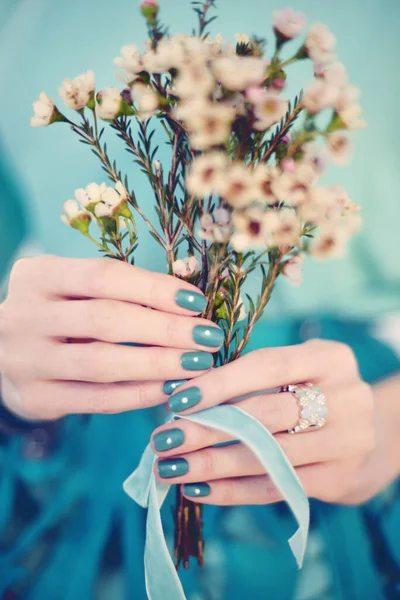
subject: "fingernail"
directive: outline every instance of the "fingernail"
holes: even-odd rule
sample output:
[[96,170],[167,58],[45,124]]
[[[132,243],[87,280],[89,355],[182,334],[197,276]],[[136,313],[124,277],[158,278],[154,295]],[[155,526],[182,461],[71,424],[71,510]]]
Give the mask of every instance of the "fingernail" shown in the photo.
[[203,326],[199,325],[199,326],[194,327],[192,334],[194,340],[197,344],[205,346],[215,347],[219,347],[223,343],[224,337],[224,332],[218,327],[213,327]]
[[187,381],[188,380],[181,379],[183,380],[176,380],[166,381],[163,385],[163,390],[164,394],[169,395],[173,393],[178,387]]
[[184,484],[183,491],[186,496],[193,497],[204,497],[209,495],[211,490],[210,485],[206,483],[192,483],[188,484]]
[[199,403],[201,399],[201,390],[197,387],[192,387],[177,393],[171,396],[168,401],[168,405],[173,412],[180,412],[191,408]]
[[170,429],[160,432],[153,436],[153,441],[154,447],[157,452],[161,452],[178,447],[184,442],[184,431],[178,428]]
[[211,353],[205,352],[187,352],[181,355],[181,366],[186,370],[207,370],[211,368],[213,364],[213,357]]
[[166,459],[158,462],[158,472],[160,477],[167,479],[182,476],[186,474],[189,469],[189,465],[188,461],[182,458],[178,458],[174,459]]
[[189,291],[185,290],[179,290],[175,297],[175,301],[177,305],[183,308],[196,312],[200,313],[206,308],[207,304],[207,300],[205,296],[199,293]]

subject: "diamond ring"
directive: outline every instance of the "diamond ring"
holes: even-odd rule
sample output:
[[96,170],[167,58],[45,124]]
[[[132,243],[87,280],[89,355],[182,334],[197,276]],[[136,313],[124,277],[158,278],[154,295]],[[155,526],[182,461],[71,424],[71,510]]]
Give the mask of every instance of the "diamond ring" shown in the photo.
[[305,431],[311,428],[319,428],[325,425],[328,413],[328,409],[326,403],[326,398],[320,388],[309,383],[304,384],[288,385],[281,387],[281,392],[293,392],[296,398],[300,411],[298,424],[293,428],[287,431],[292,434]]

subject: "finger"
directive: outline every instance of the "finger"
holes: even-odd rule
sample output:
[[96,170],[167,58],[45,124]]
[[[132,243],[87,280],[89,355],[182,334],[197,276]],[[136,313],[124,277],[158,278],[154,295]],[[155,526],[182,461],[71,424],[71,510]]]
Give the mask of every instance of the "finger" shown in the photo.
[[51,256],[19,260],[14,267],[9,289],[10,296],[27,288],[50,298],[92,298],[120,300],[154,308],[171,313],[192,315],[201,312],[205,309],[207,302],[204,296],[198,288],[175,277],[146,270],[120,261],[103,258],[97,259],[68,259]]
[[[46,302],[37,310],[34,318],[33,325],[37,332],[43,335],[52,337],[87,338],[110,342],[132,342],[141,344],[190,349],[212,347],[215,352],[221,345],[223,341],[223,331],[210,321],[203,319],[186,316],[180,316],[146,308],[142,306],[114,300],[71,300],[56,302]],[[22,327],[23,316],[18,319],[17,327]],[[32,315],[26,315],[25,321],[32,322]]]
[[172,411],[177,412],[187,411],[189,413],[208,408],[231,400],[241,396],[292,383],[310,381],[318,383],[322,380],[325,386],[333,382],[337,385],[344,380],[354,377],[353,371],[347,371],[350,367],[346,359],[352,355],[345,345],[321,340],[312,340],[300,345],[275,348],[266,348],[252,352],[233,362],[213,370],[196,380],[196,387],[189,383],[181,387],[177,393],[170,397],[169,404]]
[[[211,447],[185,454],[180,451],[178,456],[159,459],[155,466],[155,473],[160,480],[174,478],[174,483],[194,482],[198,481],[240,477],[251,475],[260,475],[264,473],[264,468],[252,451],[242,444],[236,444],[220,447]],[[352,428],[348,425],[342,429],[334,428],[328,429],[323,428],[306,433],[294,435],[288,434],[277,434],[275,438],[293,466],[330,462],[343,459],[351,459],[356,456],[365,455],[370,448],[370,442],[361,429],[354,432]]]
[[[212,366],[213,357],[211,353],[199,351],[189,352],[184,350],[154,347],[131,347],[101,342],[68,344],[51,341],[20,349],[16,356],[9,356],[16,379],[21,378],[21,372],[26,379],[82,381],[105,383],[124,381],[163,381],[173,379],[183,379],[199,375]],[[8,373],[12,380],[13,374]],[[6,375],[8,370],[6,366]]]
[[[211,504],[224,506],[241,505],[262,505],[274,503],[283,500],[283,496],[274,484],[270,477],[266,475],[260,476],[251,476],[232,479],[230,478],[211,481],[204,483],[195,483],[183,485],[182,490],[185,496],[192,500],[196,497],[196,502],[206,504]],[[318,465],[311,467],[301,467],[295,470],[306,493],[310,497],[317,497],[318,489],[317,491],[316,480],[325,480],[329,478],[329,467],[322,465]]]
[[[235,439],[222,431],[204,426],[185,419],[181,419],[172,423],[166,424],[158,428],[153,433],[151,442],[155,453],[161,452],[165,455],[177,454],[177,442],[179,441],[179,453],[185,453],[222,443]],[[252,397],[237,403],[238,407],[255,417],[259,421],[272,433],[288,430],[297,424],[299,412],[296,400],[292,393],[282,393],[280,394],[265,394]],[[171,440],[170,430],[180,429],[179,433],[173,432]]]
[[55,419],[70,414],[111,414],[146,408],[158,405],[164,400],[161,382],[125,382],[109,384],[101,384],[76,381],[48,381],[31,383],[20,388],[18,403],[26,414],[31,414],[40,419]]

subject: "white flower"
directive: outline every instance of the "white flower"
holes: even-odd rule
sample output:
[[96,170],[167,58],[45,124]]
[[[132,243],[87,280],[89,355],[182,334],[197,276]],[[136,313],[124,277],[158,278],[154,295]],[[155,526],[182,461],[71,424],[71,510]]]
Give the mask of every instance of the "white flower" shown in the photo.
[[214,218],[211,214],[207,213],[201,216],[200,221],[200,227],[199,236],[201,239],[216,243],[227,243],[230,239],[232,232],[231,216],[228,210],[221,208],[215,209]]
[[336,43],[336,38],[326,25],[315,23],[311,27],[306,37],[305,43],[305,47],[308,54],[313,61],[319,63],[326,63],[332,61],[334,58],[334,50]]
[[54,117],[57,109],[54,104],[47,95],[43,92],[41,92],[38,100],[34,101],[32,105],[34,113],[30,120],[30,126],[35,127],[47,126],[52,123]]
[[189,173],[186,179],[186,184],[188,192],[200,198],[213,193],[218,186],[220,180],[227,165],[227,155],[221,152],[210,152],[197,157],[193,162]]
[[80,209],[77,201],[73,199],[70,199],[65,202],[63,206],[65,214],[61,214],[61,220],[67,225],[75,229],[78,229],[81,233],[86,234],[88,231],[91,218],[90,214],[85,211]]
[[118,115],[122,105],[122,100],[119,88],[113,87],[108,87],[103,90],[97,94],[96,103],[96,113],[99,118],[106,120],[114,120]]
[[131,87],[131,92],[132,100],[137,104],[138,108],[138,118],[141,120],[146,120],[152,117],[158,108],[159,106],[159,100],[158,96],[153,89],[146,85],[137,83]]
[[345,189],[339,185],[335,185],[330,187],[340,208],[342,216],[346,216],[350,214],[356,213],[360,210],[360,206],[357,204],[352,202]]
[[75,190],[75,197],[85,209],[89,207],[96,204],[102,200],[102,196],[105,191],[107,187],[105,183],[99,185],[95,183],[89,183],[84,190],[82,188]]
[[205,97],[211,94],[215,86],[215,81],[210,72],[210,70],[203,65],[197,65],[193,64],[181,70],[174,81],[174,92],[178,97],[186,99],[194,97],[198,98],[201,96]]
[[268,210],[265,214],[263,224],[267,243],[269,247],[277,247],[286,252],[292,247],[296,246],[299,241],[301,233],[301,226],[299,218],[295,211],[285,208],[280,210]]
[[319,187],[310,190],[307,198],[307,202],[300,206],[300,213],[303,220],[307,222],[322,225],[328,221],[336,221],[340,218],[342,211],[337,201],[337,199],[331,188]]
[[346,128],[351,130],[364,128],[367,124],[365,120],[361,119],[362,108],[359,104],[353,103],[355,104],[349,104],[342,109],[338,111],[338,113]]
[[235,112],[234,107],[220,103],[214,103],[209,101],[198,100],[181,103],[175,110],[175,114],[178,119],[185,121],[190,133],[190,140],[193,147],[199,150],[204,150],[217,145],[224,144],[230,135],[232,122],[235,117]]
[[234,37],[235,37],[236,42],[239,44],[248,44],[250,40],[250,38],[247,34],[243,33],[236,33]]
[[306,201],[310,188],[315,182],[317,178],[315,171],[311,166],[306,164],[304,165],[300,164],[293,173],[287,172],[282,173],[279,177],[274,180],[272,184],[272,190],[278,200],[296,205],[300,204]]
[[348,77],[346,69],[344,65],[340,62],[336,61],[327,67],[323,64],[323,70],[321,75],[326,82],[335,86],[341,87],[346,85],[348,81]]
[[310,247],[310,253],[315,259],[338,258],[342,258],[345,254],[347,242],[348,242],[351,232],[345,227],[338,227],[337,224],[329,225],[329,224],[324,227],[320,228],[317,236]]
[[327,138],[327,147],[329,154],[331,158],[334,163],[340,165],[344,165],[349,162],[351,149],[351,144],[348,136],[341,132],[334,132],[329,134]]
[[226,57],[218,58],[212,62],[212,69],[217,80],[227,89],[233,91],[240,91],[245,90],[248,86],[260,84],[266,78],[266,73],[267,61],[260,58],[252,57],[245,57],[236,56],[232,57]]
[[170,38],[165,37],[161,39],[157,46],[156,50],[151,48],[145,52],[142,56],[143,69],[150,73],[155,73],[159,74],[167,72],[173,68],[177,68],[181,65],[185,55],[183,40],[188,36],[174,36]]
[[106,204],[102,202],[96,204],[94,212],[95,212],[95,216],[98,218],[108,217],[112,217],[113,211],[111,206]]
[[338,87],[330,84],[323,79],[318,78],[311,83],[306,89],[302,101],[304,107],[310,114],[316,114],[329,107],[333,107],[338,97],[339,91]]
[[275,10],[273,13],[273,29],[284,38],[288,40],[293,38],[301,32],[305,26],[306,20],[304,15],[291,9],[285,9],[281,10]]
[[199,259],[195,256],[191,256],[183,259],[179,259],[173,262],[172,266],[174,275],[182,277],[189,277],[194,273],[198,272],[199,268]]
[[346,84],[340,88],[339,92],[338,97],[335,103],[335,107],[338,112],[346,108],[350,104],[355,103],[359,98],[360,94],[360,90],[354,85],[350,84]]
[[116,57],[113,62],[125,73],[125,77],[122,80],[128,84],[131,84],[136,78],[139,73],[144,70],[142,60],[138,48],[134,43],[130,45],[126,45],[121,48],[122,57]]
[[254,171],[254,181],[257,191],[257,197],[264,201],[268,204],[274,204],[278,201],[272,190],[272,183],[280,174],[279,168],[263,164],[259,164]]
[[108,187],[103,191],[102,195],[102,199],[105,204],[111,208],[114,213],[118,212],[122,204],[126,202],[129,196],[127,191],[123,185],[119,180],[114,187],[116,188]]
[[303,277],[303,266],[305,257],[303,253],[300,253],[290,259],[286,262],[282,273],[288,280],[292,285],[297,286],[301,284]]
[[94,93],[95,87],[95,76],[93,71],[90,70],[72,80],[68,79],[63,80],[62,85],[59,89],[60,96],[66,105],[68,107],[75,110],[80,110],[86,106]]
[[329,156],[326,147],[318,147],[316,143],[312,141],[305,143],[302,147],[302,155],[300,164],[307,165],[311,166],[314,170],[317,180],[317,175],[323,172],[327,164]]
[[263,90],[257,95],[257,99],[254,103],[254,113],[256,120],[254,124],[254,128],[259,131],[265,130],[281,120],[285,115],[288,109],[288,102],[275,92],[271,91]]
[[225,176],[219,180],[218,193],[232,206],[236,208],[242,208],[248,205],[257,199],[257,191],[254,180],[254,172],[248,168],[245,164],[236,163],[226,170]]
[[232,221],[234,228],[234,232],[231,239],[231,244],[235,251],[239,252],[243,252],[250,249],[261,248],[265,248],[267,244],[266,241],[266,234],[264,225],[266,213],[262,208],[252,207],[245,210],[239,211],[234,211],[232,215]]

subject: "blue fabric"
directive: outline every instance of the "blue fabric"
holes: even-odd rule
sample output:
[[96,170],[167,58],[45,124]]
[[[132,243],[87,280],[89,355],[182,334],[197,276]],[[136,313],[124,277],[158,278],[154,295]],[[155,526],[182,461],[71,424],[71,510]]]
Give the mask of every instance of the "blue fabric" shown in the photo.
[[[3,547],[0,564],[1,593],[11,588],[29,600],[87,598],[101,598],[97,583],[112,567],[109,553],[105,555],[106,547],[114,546],[114,559],[122,575],[124,591],[114,600],[145,599],[143,556],[145,536],[145,511],[134,504],[122,491],[121,484],[139,459],[153,429],[164,418],[160,412],[141,411],[112,416],[96,416],[86,423],[75,417],[66,419],[57,450],[45,460],[35,460],[26,455],[22,440],[10,438],[0,457]],[[293,532],[293,520],[283,504],[273,507],[205,507],[206,566],[202,569],[195,566],[181,576],[188,597],[239,600],[245,597],[256,600],[271,597],[277,600],[292,599],[297,582],[297,570],[286,541]],[[367,516],[372,513],[381,533],[385,537],[390,559],[400,561],[396,529],[400,518],[400,504],[395,493],[388,502],[386,493],[383,500],[379,498],[367,507],[341,507],[312,502],[311,529],[322,535],[332,576],[330,594],[333,599],[363,598],[377,600],[385,597],[388,575],[377,568],[373,557]],[[320,336],[353,344],[363,374],[370,382],[399,370],[399,361],[390,350],[369,335],[368,324],[343,322],[326,317],[318,322]],[[304,323],[282,321],[270,326],[261,325],[253,336],[251,348],[299,342]],[[21,485],[25,491],[25,508],[28,496],[36,509],[29,515],[17,501],[13,506],[12,498],[21,494]],[[167,538],[171,541],[172,527],[169,502],[162,509]],[[19,528],[15,531],[12,544],[4,545],[6,533],[10,536],[9,523],[17,523],[14,511],[18,508]],[[32,555],[42,558],[32,574]],[[390,586],[396,586],[397,570],[392,571]],[[117,531],[113,546],[112,531]],[[306,554],[305,566],[311,560]],[[385,510],[379,508],[384,500]]]

